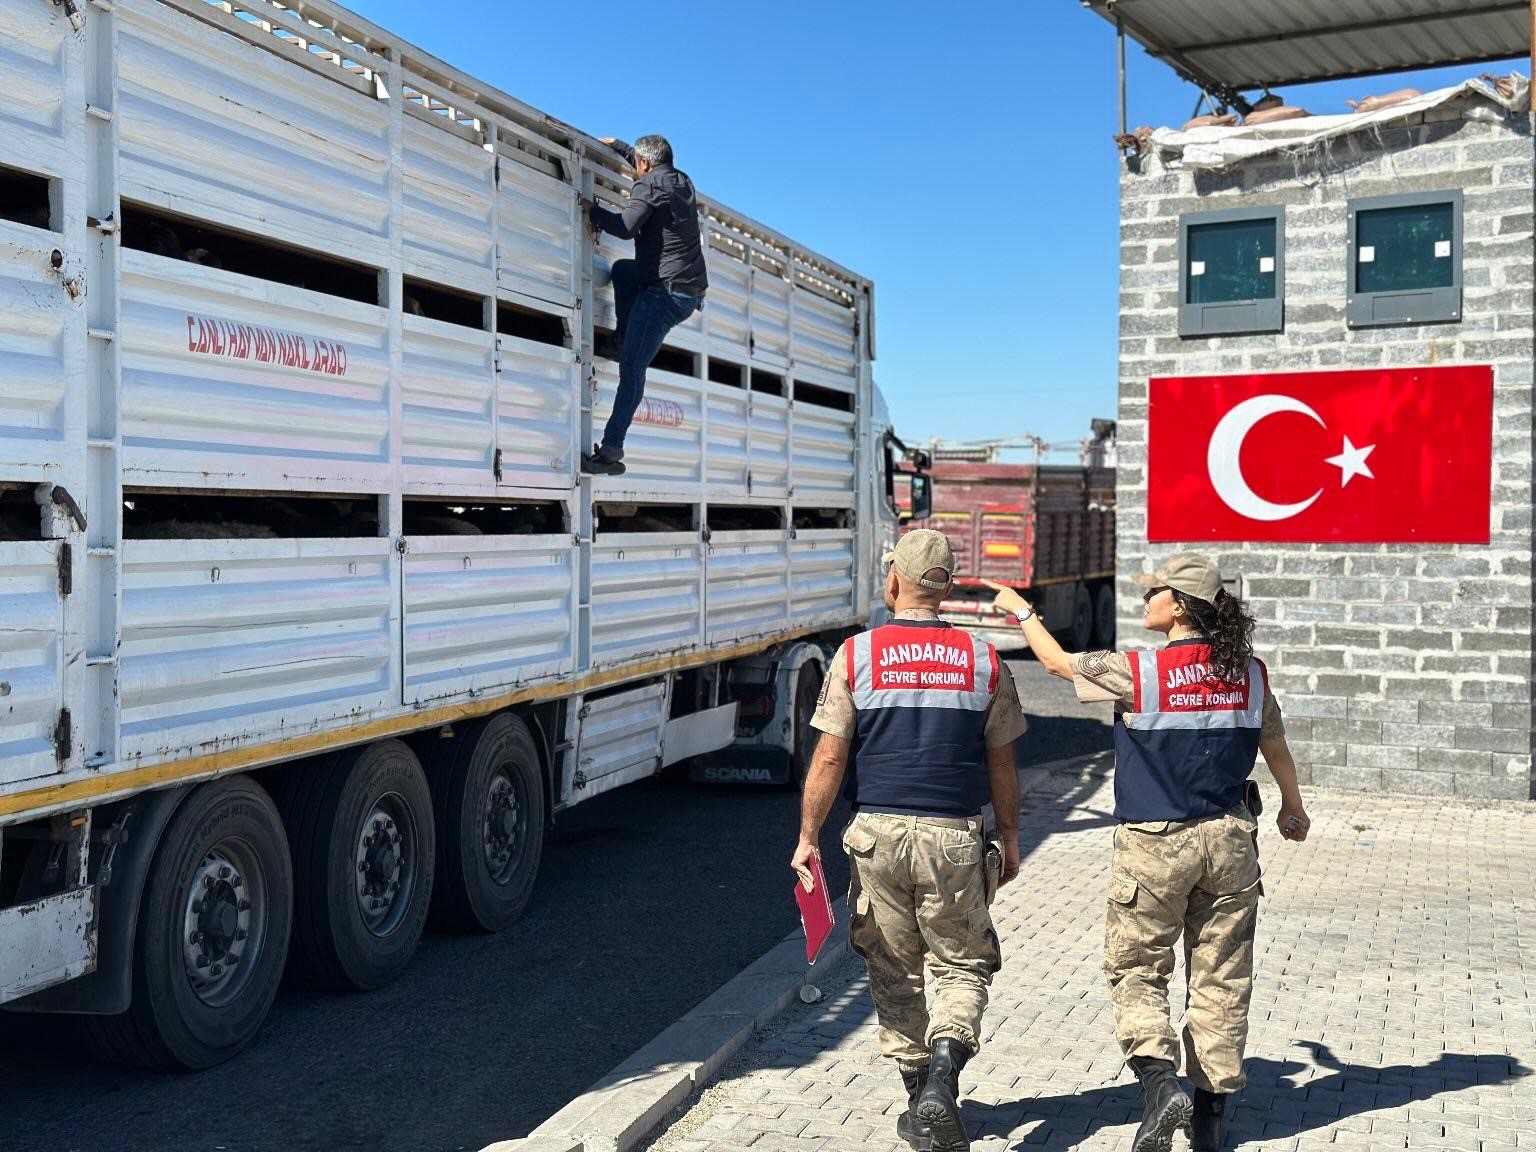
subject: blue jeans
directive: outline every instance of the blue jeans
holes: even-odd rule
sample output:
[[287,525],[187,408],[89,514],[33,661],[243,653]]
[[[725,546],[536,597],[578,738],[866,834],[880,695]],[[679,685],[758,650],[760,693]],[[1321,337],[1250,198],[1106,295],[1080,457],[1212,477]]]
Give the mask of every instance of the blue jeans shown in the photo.
[[702,307],[702,297],[690,294],[670,292],[658,285],[644,286],[639,281],[634,260],[620,260],[612,265],[612,275],[616,312],[615,340],[622,349],[619,362],[619,383],[613,409],[602,437],[601,449],[604,456],[614,460],[622,459],[624,440],[644,393],[646,370],[661,348],[669,331]]

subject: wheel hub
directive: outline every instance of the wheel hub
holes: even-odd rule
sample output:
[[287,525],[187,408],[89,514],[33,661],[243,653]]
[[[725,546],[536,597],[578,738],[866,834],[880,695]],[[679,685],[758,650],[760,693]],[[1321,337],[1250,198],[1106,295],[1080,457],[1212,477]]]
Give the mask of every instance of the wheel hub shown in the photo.
[[249,873],[251,866],[240,846],[231,842],[214,846],[203,858],[189,886],[184,918],[183,964],[188,979],[198,996],[211,1005],[220,1006],[237,996],[247,981],[243,973],[251,968],[246,945],[261,913],[254,905]]
[[376,935],[386,935],[396,927],[407,904],[414,874],[414,834],[401,798],[392,793],[378,799],[360,827],[356,853],[357,874],[356,899],[364,923]]
[[503,775],[497,775],[492,781],[487,794],[483,825],[483,853],[489,873],[497,882],[503,882],[519,846],[519,832],[521,811],[516,791],[509,779]]

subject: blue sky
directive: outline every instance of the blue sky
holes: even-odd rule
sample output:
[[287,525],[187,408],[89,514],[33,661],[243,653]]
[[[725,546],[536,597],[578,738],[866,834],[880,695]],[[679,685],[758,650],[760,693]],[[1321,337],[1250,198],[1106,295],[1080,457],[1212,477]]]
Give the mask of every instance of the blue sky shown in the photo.
[[[651,0],[647,3],[475,0],[350,0],[354,10],[442,59],[595,136],[665,133],[702,191],[875,280],[878,346],[876,376],[904,437],[964,439],[1036,435],[1053,442],[1085,437],[1090,419],[1115,413],[1118,246],[1115,59],[1112,27],[1071,0],[977,0],[940,4],[895,0]],[[1198,93],[1129,42],[1130,124],[1179,124],[1190,116]],[[1319,112],[1344,112],[1344,99],[1409,85],[1429,89],[1478,73],[1469,68],[1286,90],[1287,101]]]

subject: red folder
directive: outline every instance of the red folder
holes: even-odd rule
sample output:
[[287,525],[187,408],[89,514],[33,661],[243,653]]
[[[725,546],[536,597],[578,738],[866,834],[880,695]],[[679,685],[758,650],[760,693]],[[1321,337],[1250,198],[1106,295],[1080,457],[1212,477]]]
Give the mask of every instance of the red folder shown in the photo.
[[808,893],[798,878],[794,885],[794,893],[806,938],[806,952],[808,964],[814,964],[816,957],[835,924],[828,888],[819,855],[812,855],[808,864],[813,878],[813,887]]

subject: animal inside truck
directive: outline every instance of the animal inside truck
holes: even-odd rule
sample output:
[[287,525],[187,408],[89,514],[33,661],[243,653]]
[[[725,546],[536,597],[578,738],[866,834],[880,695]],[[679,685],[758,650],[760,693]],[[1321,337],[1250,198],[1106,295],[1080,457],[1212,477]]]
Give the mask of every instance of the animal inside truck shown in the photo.
[[905,454],[873,382],[874,302],[869,280],[713,200],[699,203],[711,284],[705,308],[673,332],[652,367],[620,477],[582,477],[577,460],[613,408],[618,365],[591,352],[615,321],[609,268],[628,248],[584,226],[582,197],[622,205],[629,182],[617,153],[331,3],[0,0],[0,51],[16,79],[0,116],[0,1001],[13,1011],[85,1014],[95,1044],[117,1059],[155,1067],[207,1068],[239,1052],[263,1022],[284,972],[311,984],[368,990],[407,966],[427,921],[491,932],[515,921],[533,890],[546,826],[560,810],[698,755],[733,747],[772,757],[782,777],[805,771],[812,714],[829,654],[880,605],[880,554],[897,539],[896,467]]

